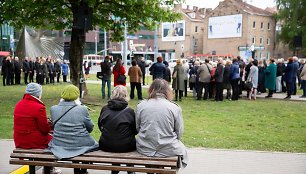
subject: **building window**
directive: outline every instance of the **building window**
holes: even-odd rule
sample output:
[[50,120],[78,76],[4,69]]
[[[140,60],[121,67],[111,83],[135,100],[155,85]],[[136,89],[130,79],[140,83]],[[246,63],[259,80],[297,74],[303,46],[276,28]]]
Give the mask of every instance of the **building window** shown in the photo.
[[195,32],[198,32],[198,26],[195,26]]
[[267,45],[270,45],[270,38],[268,38],[267,41]]
[[264,28],[264,24],[265,23],[261,22],[261,27],[262,31]]
[[268,30],[270,30],[270,23],[268,23],[267,26]]
[[256,38],[254,36],[252,39],[252,44],[255,44],[256,42]]
[[263,37],[260,37],[260,45],[264,44],[263,43]]
[[253,21],[253,29],[257,28],[256,27],[256,23],[257,22]]

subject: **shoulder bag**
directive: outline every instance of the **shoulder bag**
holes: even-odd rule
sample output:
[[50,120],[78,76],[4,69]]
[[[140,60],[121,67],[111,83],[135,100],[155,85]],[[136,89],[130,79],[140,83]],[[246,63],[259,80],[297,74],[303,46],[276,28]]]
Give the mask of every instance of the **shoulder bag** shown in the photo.
[[55,124],[65,115],[71,110],[78,105],[75,105],[73,106],[69,109],[62,115],[53,123],[53,127],[55,127]]

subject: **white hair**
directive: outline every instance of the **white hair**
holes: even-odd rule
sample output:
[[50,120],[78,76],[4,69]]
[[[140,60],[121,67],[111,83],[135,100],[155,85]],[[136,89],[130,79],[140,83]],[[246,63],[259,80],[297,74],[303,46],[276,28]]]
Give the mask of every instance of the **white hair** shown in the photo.
[[112,99],[122,99],[126,101],[129,101],[129,97],[128,92],[126,87],[121,85],[117,85],[112,92],[111,96],[109,97]]

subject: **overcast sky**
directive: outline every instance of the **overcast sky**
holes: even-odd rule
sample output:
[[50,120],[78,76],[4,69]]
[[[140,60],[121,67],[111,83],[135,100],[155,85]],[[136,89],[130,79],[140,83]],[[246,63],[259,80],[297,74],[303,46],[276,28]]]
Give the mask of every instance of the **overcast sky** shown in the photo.
[[[220,1],[224,1],[222,0],[185,0],[186,4],[188,5],[195,6],[203,8],[203,7],[208,8],[213,8],[217,7]],[[267,7],[272,7],[276,6],[275,1],[276,0],[243,0],[246,1],[248,3],[253,5],[257,7],[265,9]]]

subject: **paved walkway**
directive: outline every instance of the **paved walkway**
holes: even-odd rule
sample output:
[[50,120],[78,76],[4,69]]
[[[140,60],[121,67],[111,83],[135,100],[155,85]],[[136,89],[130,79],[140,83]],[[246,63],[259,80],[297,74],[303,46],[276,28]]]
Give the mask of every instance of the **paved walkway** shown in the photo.
[[[272,152],[251,151],[229,150],[209,149],[197,148],[190,148],[189,151],[189,159],[190,157],[189,165],[178,173],[183,174],[306,174],[306,153],[294,153]],[[0,140],[0,152],[1,156],[0,161],[0,174],[8,174],[19,167],[14,165],[9,165],[9,156],[15,146],[12,140]],[[89,170],[89,174],[109,174],[110,172],[102,171],[104,172]],[[62,169],[62,174],[73,174],[72,169]],[[41,168],[38,173],[41,174]]]

